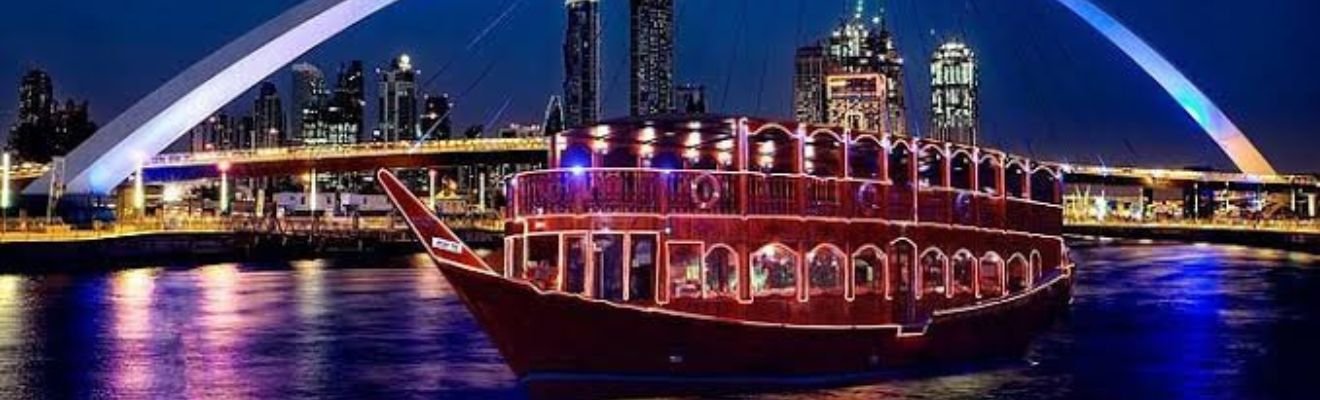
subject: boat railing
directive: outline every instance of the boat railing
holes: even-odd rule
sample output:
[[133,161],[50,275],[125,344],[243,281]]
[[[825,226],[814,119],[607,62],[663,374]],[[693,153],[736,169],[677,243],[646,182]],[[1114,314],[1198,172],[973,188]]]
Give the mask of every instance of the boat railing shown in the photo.
[[938,187],[923,187],[872,180],[825,178],[799,175],[706,171],[670,171],[639,169],[591,169],[587,170],[545,170],[518,175],[511,184],[512,197],[511,218],[553,215],[621,214],[764,216],[788,216],[842,218],[871,218],[898,221],[959,225],[1030,232],[1053,232],[1062,222],[1061,209],[1056,205],[977,191]]

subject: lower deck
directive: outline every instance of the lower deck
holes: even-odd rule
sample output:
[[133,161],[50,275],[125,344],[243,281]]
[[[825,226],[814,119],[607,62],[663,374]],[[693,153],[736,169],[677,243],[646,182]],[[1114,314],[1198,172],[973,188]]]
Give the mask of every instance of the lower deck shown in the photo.
[[584,218],[548,218],[511,223],[499,272],[507,277],[528,282],[540,290],[568,293],[588,298],[740,320],[811,325],[920,325],[935,312],[987,303],[1027,291],[1066,271],[1063,239],[1053,236],[941,224],[898,223],[880,220],[827,220],[803,218],[615,217],[595,216]]

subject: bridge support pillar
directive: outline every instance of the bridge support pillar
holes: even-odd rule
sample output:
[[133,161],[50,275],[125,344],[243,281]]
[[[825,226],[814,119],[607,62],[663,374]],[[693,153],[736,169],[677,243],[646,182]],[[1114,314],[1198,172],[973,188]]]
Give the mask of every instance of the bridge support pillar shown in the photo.
[[1308,216],[1313,219],[1317,217],[1317,194],[1313,193],[1307,195],[1308,199],[1307,203],[1308,205]]

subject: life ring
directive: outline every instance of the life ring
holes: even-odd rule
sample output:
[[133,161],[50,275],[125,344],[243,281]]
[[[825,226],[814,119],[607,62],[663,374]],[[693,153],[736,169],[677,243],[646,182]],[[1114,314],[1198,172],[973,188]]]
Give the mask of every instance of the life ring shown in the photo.
[[710,209],[721,200],[722,196],[719,182],[712,174],[704,174],[694,180],[691,185],[691,199],[700,209]]
[[875,183],[868,182],[859,187],[855,196],[856,203],[870,210],[875,211],[879,210],[881,207],[881,202],[879,189]]

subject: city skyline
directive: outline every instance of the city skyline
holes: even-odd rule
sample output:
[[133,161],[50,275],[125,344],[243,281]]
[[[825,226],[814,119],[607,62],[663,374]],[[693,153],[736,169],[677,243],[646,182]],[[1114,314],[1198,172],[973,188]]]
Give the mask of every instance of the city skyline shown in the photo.
[[[1161,163],[1165,166],[1200,165],[1227,166],[1227,161],[1184,114],[1127,61],[1059,7],[1043,3],[1021,12],[988,6],[970,12],[935,3],[918,10],[903,2],[891,2],[889,16],[904,56],[914,64],[924,64],[938,38],[964,35],[982,58],[983,139],[986,144],[1067,161],[1098,163]],[[501,122],[539,121],[549,95],[558,94],[562,72],[541,67],[537,74],[513,74],[528,57],[558,62],[563,30],[563,2],[506,2],[490,4],[459,2],[446,6],[405,1],[302,58],[331,73],[338,64],[359,58],[372,68],[389,59],[375,53],[413,53],[421,70],[442,72],[420,77],[426,93],[453,93],[458,127],[488,121],[507,100],[511,105]],[[741,112],[784,119],[791,114],[792,50],[827,31],[849,5],[827,4],[803,8],[800,17],[784,19],[800,10],[796,1],[781,1],[770,7],[751,7],[743,11],[738,3],[678,4],[677,81],[706,84],[713,112]],[[1177,33],[1161,28],[1149,15],[1175,11],[1160,5],[1142,7],[1102,3],[1165,53],[1227,110],[1282,170],[1305,172],[1320,169],[1304,150],[1286,144],[1305,139],[1309,120],[1300,100],[1318,91],[1309,84],[1287,86],[1250,62],[1301,28],[1294,18],[1274,18],[1275,30],[1240,23],[1233,38],[1275,38],[1235,51],[1236,58],[1222,60],[1223,50],[1177,42]],[[115,90],[88,88],[129,82],[88,84],[99,71],[81,71],[41,58],[62,59],[61,45],[50,45],[34,51],[19,51],[17,44],[1,39],[0,76],[17,77],[28,64],[49,70],[57,83],[57,97],[90,98],[95,120],[103,122],[151,89],[150,81]],[[156,49],[162,64],[138,63],[147,78],[164,79],[211,49],[297,1],[247,6],[267,11],[231,10],[201,25],[226,27],[200,35],[190,31]],[[621,116],[627,101],[626,69],[627,5],[607,3],[602,8],[604,30],[603,83],[605,118]],[[417,39],[436,28],[390,27],[389,20],[404,21],[422,11],[466,22],[447,28],[449,35],[430,41]],[[916,96],[907,101],[914,120],[924,120],[929,78],[913,67],[906,81]],[[1226,2],[1208,2],[1194,13],[1209,21],[1234,18]],[[1044,29],[1065,31],[1055,40],[1024,37],[1024,28],[1012,22],[1038,21]],[[1249,14],[1293,14],[1310,6],[1301,4],[1242,11]],[[776,30],[736,20],[760,21],[772,15],[786,21],[787,29]],[[0,119],[12,120],[14,95],[0,96]],[[1184,21],[1185,30],[1213,38],[1204,22]],[[1097,146],[1111,159],[1075,159]],[[136,46],[101,46],[124,53],[118,57],[133,58]],[[283,94],[290,94],[287,75],[271,77]],[[108,21],[94,26],[117,33],[128,28]],[[719,26],[709,14],[721,15],[735,23]],[[62,25],[53,30],[76,33],[89,31]],[[1270,87],[1266,95],[1245,92],[1258,86]],[[555,18],[536,19],[541,10],[553,10]],[[351,46],[365,38],[379,46]],[[1004,22],[988,27],[987,16]],[[250,105],[254,96],[247,95],[238,103]],[[527,77],[523,79],[498,79],[503,75]],[[115,56],[105,69],[115,71]],[[501,24],[489,24],[507,12]],[[379,111],[368,110],[368,120]],[[930,37],[929,30],[945,33]]]

